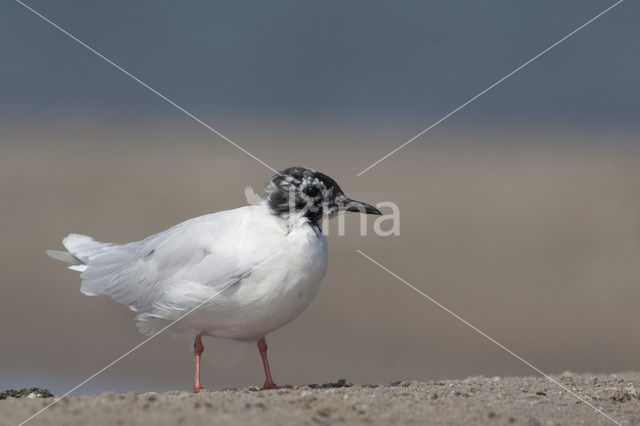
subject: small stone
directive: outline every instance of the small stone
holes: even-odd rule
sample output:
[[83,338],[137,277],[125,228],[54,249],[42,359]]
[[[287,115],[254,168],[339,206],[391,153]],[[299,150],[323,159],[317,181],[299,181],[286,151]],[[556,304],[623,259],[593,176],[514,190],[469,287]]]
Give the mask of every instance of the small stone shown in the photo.
[[316,412],[319,416],[326,418],[332,417],[333,415],[337,413],[337,409],[333,407],[329,406],[324,406],[317,409]]
[[637,397],[631,393],[624,390],[617,390],[611,398],[613,401],[620,402],[626,402],[630,401],[635,398]]
[[346,379],[342,378],[344,379],[339,379],[338,381],[329,383],[326,383],[321,386],[323,388],[337,388],[350,387],[354,385],[351,383],[347,383]]
[[365,404],[354,404],[352,407],[354,411],[361,415],[366,414],[366,411],[367,413],[369,407]]
[[28,389],[24,388],[18,390],[12,389],[4,391],[0,393],[0,401],[9,398],[7,397],[20,398],[26,398],[30,399],[39,398],[46,398],[53,397],[53,394],[49,390],[42,388],[32,388]]

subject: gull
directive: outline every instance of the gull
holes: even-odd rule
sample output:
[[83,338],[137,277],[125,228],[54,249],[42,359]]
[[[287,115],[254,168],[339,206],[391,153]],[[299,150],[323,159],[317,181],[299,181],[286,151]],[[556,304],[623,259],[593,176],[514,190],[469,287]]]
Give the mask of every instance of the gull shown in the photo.
[[69,269],[81,272],[81,293],[90,296],[105,295],[137,312],[137,328],[142,334],[152,335],[171,325],[171,332],[193,340],[195,363],[194,393],[205,390],[200,381],[200,362],[204,347],[201,337],[210,336],[256,342],[261,356],[266,378],[262,390],[279,388],[272,379],[267,356],[266,335],[290,322],[307,308],[318,292],[328,265],[327,240],[321,228],[324,221],[344,211],[381,215],[380,211],[371,205],[350,199],[333,179],[326,175],[306,167],[291,167],[282,171],[265,184],[265,198],[251,205],[193,218],[143,240],[126,244],[99,242],[86,235],[70,234],[62,242],[67,251],[48,250],[47,254],[53,258],[70,264]]

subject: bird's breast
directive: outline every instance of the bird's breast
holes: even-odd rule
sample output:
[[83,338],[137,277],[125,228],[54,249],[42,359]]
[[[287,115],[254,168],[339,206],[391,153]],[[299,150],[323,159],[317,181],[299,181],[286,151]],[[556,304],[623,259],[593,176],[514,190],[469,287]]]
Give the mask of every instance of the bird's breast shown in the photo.
[[216,336],[247,340],[257,339],[283,326],[301,314],[309,305],[318,292],[328,265],[327,240],[325,236],[316,232],[310,226],[304,225],[293,229],[276,237],[272,236],[269,243],[270,257],[241,281],[224,292],[218,300],[213,300],[211,305],[204,307],[200,320],[208,322],[205,333]]

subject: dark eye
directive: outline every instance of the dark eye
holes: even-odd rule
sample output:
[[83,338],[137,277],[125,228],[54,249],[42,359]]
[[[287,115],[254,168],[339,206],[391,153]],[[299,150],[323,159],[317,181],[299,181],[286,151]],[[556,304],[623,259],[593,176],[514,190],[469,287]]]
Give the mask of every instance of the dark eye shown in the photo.
[[305,188],[304,188],[303,192],[310,197],[315,197],[320,194],[320,190],[317,186],[311,185],[310,185]]

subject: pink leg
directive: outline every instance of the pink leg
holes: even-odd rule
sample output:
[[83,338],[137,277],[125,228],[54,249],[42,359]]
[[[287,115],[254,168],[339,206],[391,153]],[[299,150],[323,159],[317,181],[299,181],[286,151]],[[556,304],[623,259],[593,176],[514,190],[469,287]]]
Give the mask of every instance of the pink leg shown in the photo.
[[261,390],[279,389],[283,387],[277,386],[274,382],[272,378],[269,366],[267,355],[267,345],[264,337],[258,341],[258,347],[263,363],[264,370],[265,372],[266,380]]
[[200,365],[201,355],[204,350],[204,347],[201,340],[201,334],[198,334],[195,339],[194,344],[195,366],[195,378],[193,391],[196,393],[201,391],[206,390],[200,383]]

